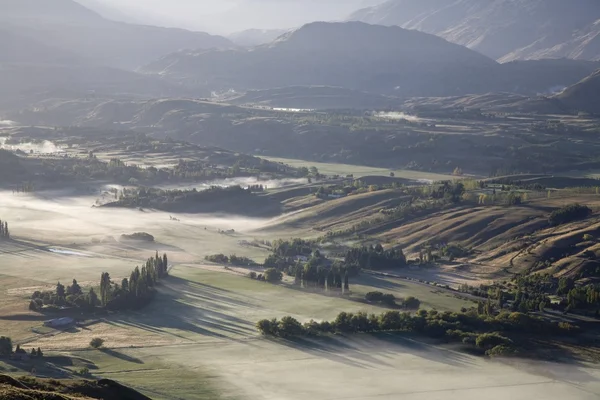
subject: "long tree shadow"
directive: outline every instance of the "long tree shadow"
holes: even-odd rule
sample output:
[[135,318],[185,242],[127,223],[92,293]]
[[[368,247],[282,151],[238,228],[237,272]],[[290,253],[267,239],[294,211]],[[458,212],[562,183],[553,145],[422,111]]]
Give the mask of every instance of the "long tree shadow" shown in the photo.
[[105,348],[101,348],[100,351],[105,354],[122,360],[125,361],[138,364],[143,364],[143,361],[135,357],[130,356],[110,349]]
[[170,277],[165,282],[150,305],[138,311],[116,314],[109,319],[108,323],[124,325],[147,331],[156,334],[173,336],[181,339],[190,340],[190,336],[185,333],[191,333],[203,336],[232,340],[245,338],[255,335],[254,322],[239,317],[233,314],[240,314],[238,310],[250,310],[259,308],[253,305],[230,297],[235,293],[229,292],[206,285],[198,285],[178,278],[174,279]]

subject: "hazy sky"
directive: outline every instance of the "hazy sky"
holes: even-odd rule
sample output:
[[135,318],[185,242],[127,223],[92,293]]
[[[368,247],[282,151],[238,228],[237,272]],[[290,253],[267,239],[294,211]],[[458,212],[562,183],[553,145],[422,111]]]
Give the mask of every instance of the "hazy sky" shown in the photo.
[[190,29],[200,29],[220,33],[226,33],[251,28],[290,28],[316,20],[341,20],[354,10],[384,0],[93,0],[99,3],[103,3],[138,19],[143,19],[150,23],[161,23],[165,25],[184,27]]

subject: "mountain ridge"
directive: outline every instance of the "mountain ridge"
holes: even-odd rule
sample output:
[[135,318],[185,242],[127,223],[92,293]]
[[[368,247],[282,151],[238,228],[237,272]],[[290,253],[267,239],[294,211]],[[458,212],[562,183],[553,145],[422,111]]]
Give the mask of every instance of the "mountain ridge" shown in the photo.
[[525,59],[560,58],[564,57],[577,59],[600,60],[600,2],[589,0],[574,0],[566,2],[561,0],[498,0],[485,2],[480,0],[389,0],[382,4],[358,10],[349,16],[348,20],[354,20],[385,25],[394,25],[438,35],[452,42],[467,46],[501,62]]

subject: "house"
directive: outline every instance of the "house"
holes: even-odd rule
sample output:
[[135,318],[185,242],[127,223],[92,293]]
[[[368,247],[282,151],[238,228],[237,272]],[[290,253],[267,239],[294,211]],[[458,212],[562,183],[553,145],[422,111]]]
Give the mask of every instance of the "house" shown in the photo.
[[49,320],[44,322],[44,326],[45,326],[57,329],[66,328],[73,326],[75,324],[75,320],[73,318],[67,317],[62,317],[64,318],[60,318]]

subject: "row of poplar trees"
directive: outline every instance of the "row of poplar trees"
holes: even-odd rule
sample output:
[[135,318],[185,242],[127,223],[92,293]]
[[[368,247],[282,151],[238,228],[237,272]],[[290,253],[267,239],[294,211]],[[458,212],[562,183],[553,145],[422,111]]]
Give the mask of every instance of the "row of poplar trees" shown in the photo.
[[100,302],[102,306],[113,310],[139,308],[147,304],[153,298],[155,291],[155,287],[161,279],[168,275],[168,261],[166,253],[161,257],[157,252],[155,256],[148,259],[141,269],[137,266],[131,273],[129,279],[125,278],[118,284],[111,281],[109,273],[102,273],[100,285]]
[[8,223],[5,221],[0,220],[0,239],[10,239],[10,232],[8,228]]

